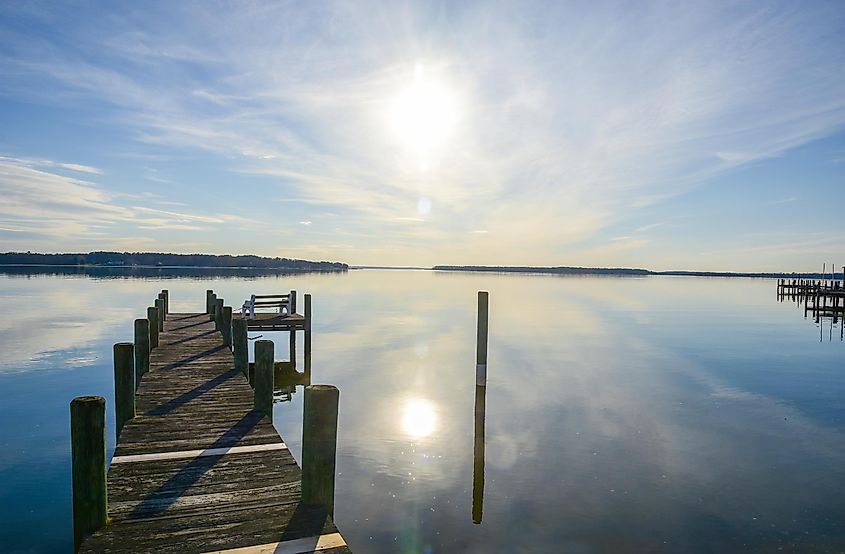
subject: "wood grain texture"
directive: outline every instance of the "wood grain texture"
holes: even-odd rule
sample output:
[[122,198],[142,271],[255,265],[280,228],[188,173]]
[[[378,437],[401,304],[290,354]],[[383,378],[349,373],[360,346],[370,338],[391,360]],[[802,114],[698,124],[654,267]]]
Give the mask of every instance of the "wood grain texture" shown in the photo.
[[[234,357],[207,314],[173,313],[165,320],[158,347],[150,353],[150,371],[143,375],[136,394],[136,417],[125,422],[114,456],[126,456],[235,448],[264,445],[259,451],[222,451],[218,454],[187,457],[168,457],[112,464],[108,471],[109,525],[93,534],[81,545],[80,552],[112,552],[201,553],[254,547],[339,532],[324,508],[301,504],[301,471],[267,416],[253,408],[253,393],[243,373],[234,369]],[[318,551],[338,554],[351,552],[347,546]],[[278,449],[267,449],[265,445],[279,445]]]

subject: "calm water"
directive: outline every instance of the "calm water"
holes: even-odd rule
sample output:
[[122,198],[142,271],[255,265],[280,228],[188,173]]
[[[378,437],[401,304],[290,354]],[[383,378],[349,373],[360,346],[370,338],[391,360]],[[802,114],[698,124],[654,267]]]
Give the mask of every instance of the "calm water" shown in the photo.
[[[0,275],[0,448],[0,550],[7,552],[54,552],[71,550],[69,401],[82,393],[105,395],[113,426],[111,344],[132,337],[132,323],[163,287],[171,291],[171,311],[202,311],[205,289],[212,288],[232,305],[254,292],[310,291],[314,296],[313,381],[337,385],[341,391],[335,519],[354,552],[415,553],[466,552],[769,552],[777,550],[817,552],[845,551],[845,341],[829,320],[817,325],[792,303],[777,303],[774,280],[676,277],[614,278],[450,274],[415,271],[358,271],[334,275],[210,277],[196,271],[170,277],[150,273],[121,279],[77,275]],[[475,393],[475,291],[491,291],[483,509],[482,524],[473,524],[473,442]],[[275,408],[275,424],[299,460],[302,389]],[[277,360],[288,359],[288,340],[279,333],[262,333],[277,342]]]

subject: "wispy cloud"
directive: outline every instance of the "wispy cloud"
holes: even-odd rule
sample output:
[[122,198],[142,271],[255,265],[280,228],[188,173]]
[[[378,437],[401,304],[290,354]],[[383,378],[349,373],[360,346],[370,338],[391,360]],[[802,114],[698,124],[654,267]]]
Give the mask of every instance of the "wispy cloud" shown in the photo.
[[0,162],[7,162],[29,167],[54,168],[58,168],[80,173],[84,173],[92,175],[102,175],[103,171],[94,167],[86,165],[74,163],[66,163],[43,159],[30,159],[5,156],[0,156]]
[[658,222],[650,224],[649,224],[639,227],[634,230],[635,233],[643,233],[651,229],[659,227],[664,225],[664,222]]
[[767,204],[771,205],[775,205],[791,203],[796,201],[797,197],[793,196],[789,196],[791,197],[788,197],[777,200],[772,201]]
[[[33,93],[38,101],[63,104],[69,100],[53,88],[34,90],[33,82],[49,82],[76,97],[110,106],[108,117],[143,145],[176,152],[201,151],[222,159],[232,176],[271,184],[265,195],[305,211],[292,222],[317,220],[310,209],[330,207],[345,237],[382,236],[394,250],[418,251],[415,243],[427,243],[440,259],[479,262],[508,250],[516,263],[544,262],[550,254],[572,251],[632,208],[646,206],[699,186],[705,179],[780,154],[845,126],[845,89],[836,5],[677,4],[576,6],[565,4],[454,4],[433,9],[424,4],[336,1],[318,6],[185,4],[111,16],[106,27],[97,17],[55,37],[33,40],[18,33],[0,33],[0,45],[16,55],[0,57],[0,69],[12,76],[0,89],[8,94]],[[407,149],[386,120],[391,100],[413,80],[418,62],[425,65],[426,75],[449,90],[460,116],[444,147],[422,160]],[[214,222],[182,217],[173,211],[146,226],[199,229]],[[98,174],[95,168],[67,163],[65,169]],[[150,170],[145,179],[164,184],[170,180]],[[427,214],[417,213],[420,197],[431,203]],[[662,223],[655,223],[634,230],[640,234]],[[135,217],[152,215],[132,207]],[[333,22],[344,21],[342,33]]]
[[[93,182],[55,172],[56,168],[74,164],[42,163],[5,157],[0,159],[0,196],[4,197],[0,209],[0,232],[13,233],[18,236],[7,238],[9,246],[19,245],[53,251],[57,240],[75,239],[77,244],[92,244],[97,248],[125,244],[134,244],[136,249],[142,245],[156,243],[152,237],[136,236],[137,231],[207,231],[219,226],[235,222],[244,226],[242,218],[228,214],[199,215],[121,203],[133,196],[108,192]],[[53,171],[33,168],[33,165],[54,167]],[[149,195],[143,195],[149,201]]]

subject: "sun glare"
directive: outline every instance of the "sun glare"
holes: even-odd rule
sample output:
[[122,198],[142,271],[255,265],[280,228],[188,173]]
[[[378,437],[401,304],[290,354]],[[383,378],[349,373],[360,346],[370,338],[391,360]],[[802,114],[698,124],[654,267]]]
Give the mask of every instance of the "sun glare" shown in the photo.
[[395,96],[390,105],[389,119],[394,132],[403,145],[426,161],[428,156],[446,143],[458,120],[458,110],[455,94],[446,83],[428,75],[423,64],[417,64],[413,83]]
[[407,435],[414,438],[422,438],[428,436],[436,429],[437,423],[437,417],[434,407],[429,401],[422,399],[411,399],[406,402],[404,406],[401,422],[402,431]]

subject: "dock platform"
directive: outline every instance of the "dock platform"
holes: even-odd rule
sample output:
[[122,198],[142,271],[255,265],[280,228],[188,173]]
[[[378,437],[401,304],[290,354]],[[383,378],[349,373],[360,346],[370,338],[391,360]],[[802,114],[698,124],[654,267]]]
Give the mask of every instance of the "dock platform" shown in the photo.
[[298,313],[286,314],[257,312],[252,318],[238,315],[233,317],[238,318],[242,318],[247,320],[249,330],[280,331],[293,331],[306,329],[306,317]]
[[343,554],[351,552],[332,520],[326,508],[301,502],[301,470],[264,411],[254,409],[254,393],[243,373],[235,369],[233,353],[207,313],[168,313],[154,348],[150,350],[149,369],[140,380],[135,395],[135,417],[125,421],[107,474],[108,524],[82,540],[78,551],[88,553],[119,552],[263,554],[300,554],[308,553]]

